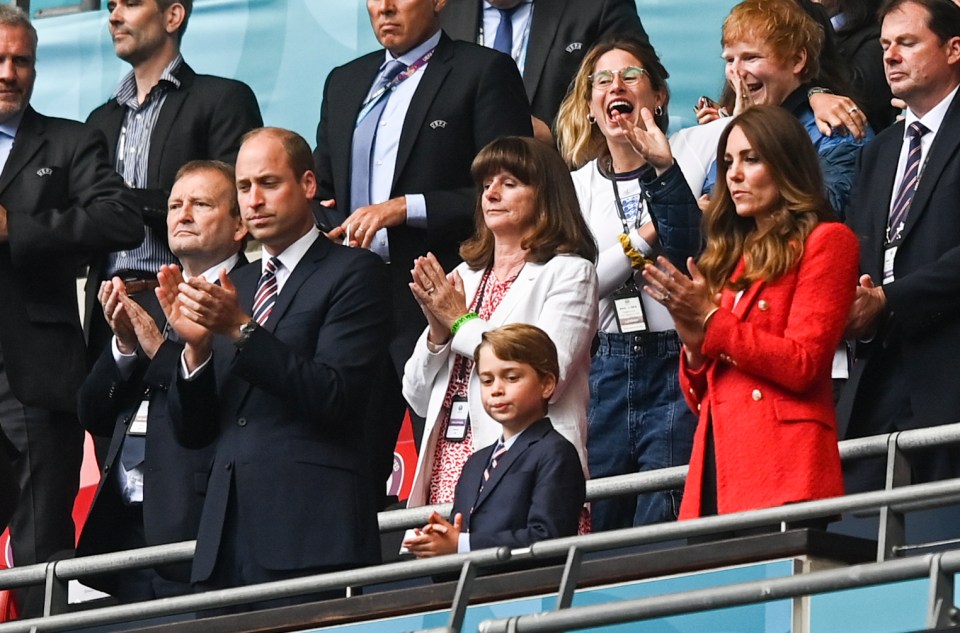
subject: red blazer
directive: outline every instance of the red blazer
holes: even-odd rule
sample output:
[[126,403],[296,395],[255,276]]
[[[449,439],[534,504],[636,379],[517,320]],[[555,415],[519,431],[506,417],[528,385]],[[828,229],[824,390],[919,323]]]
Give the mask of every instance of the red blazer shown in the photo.
[[[689,406],[700,414],[679,518],[699,517],[701,507],[702,473],[708,425],[712,424],[716,452],[718,511],[723,514],[843,494],[831,378],[832,359],[854,299],[858,272],[858,243],[852,231],[840,223],[823,223],[809,235],[800,262],[776,281],[751,284],[734,307],[736,292],[724,289],[720,307],[708,325],[702,350],[709,360],[695,371],[688,367],[682,354],[680,381]],[[733,276],[743,273],[742,260]]]

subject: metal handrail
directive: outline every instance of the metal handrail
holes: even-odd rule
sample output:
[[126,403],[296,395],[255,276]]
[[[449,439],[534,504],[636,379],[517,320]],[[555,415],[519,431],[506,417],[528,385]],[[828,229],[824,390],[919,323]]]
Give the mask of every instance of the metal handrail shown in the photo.
[[[835,514],[845,511],[882,507],[884,504],[844,505],[843,500],[850,501],[854,496],[812,502],[834,504],[837,508],[823,514],[804,514],[801,510],[807,504],[796,504],[756,511],[762,518],[756,519],[753,512],[713,517],[697,522],[671,523],[541,542],[526,550],[532,557],[548,557],[566,553],[565,548],[575,545],[605,549],[605,540],[621,533],[633,537],[638,529],[643,543],[669,540],[718,531],[745,528],[784,520],[792,521]],[[148,567],[192,560],[196,541],[185,542],[45,563],[0,571],[0,589],[43,583],[51,575],[62,581],[82,578],[93,574]],[[960,423],[844,441],[839,444],[841,459],[848,460],[887,454],[890,441],[894,439],[897,447],[906,451],[960,442]],[[587,496],[589,500],[675,488],[683,485],[687,467],[682,466],[641,473],[587,481]],[[444,515],[450,512],[450,504],[380,512],[378,519],[381,532],[422,525],[434,509]],[[889,502],[896,505],[916,501],[916,496]]]
[[[567,553],[572,545],[583,551],[596,551],[634,546],[651,542],[777,523],[788,515],[793,520],[833,515],[848,510],[875,508],[907,501],[925,502],[932,505],[960,499],[960,479],[944,481],[794,504],[779,508],[770,508],[735,514],[708,517],[675,523],[647,526],[536,543],[532,546],[511,551],[505,547],[478,551],[460,555],[391,563],[369,568],[345,571],[164,599],[0,624],[0,633],[19,631],[61,631],[90,626],[211,609],[257,601],[288,597],[353,586],[400,581],[456,571],[468,563],[477,567],[494,568],[503,563],[552,557]],[[57,577],[65,578],[57,566]],[[76,561],[60,561],[54,565]]]
[[[668,616],[772,601],[859,587],[914,579],[932,575],[931,571],[954,572],[960,570],[960,550],[884,562],[855,565],[839,569],[812,572],[790,577],[746,582],[723,586],[654,596],[548,612],[482,621],[479,626],[480,633],[550,633],[596,627]],[[932,613],[927,620],[931,626]]]

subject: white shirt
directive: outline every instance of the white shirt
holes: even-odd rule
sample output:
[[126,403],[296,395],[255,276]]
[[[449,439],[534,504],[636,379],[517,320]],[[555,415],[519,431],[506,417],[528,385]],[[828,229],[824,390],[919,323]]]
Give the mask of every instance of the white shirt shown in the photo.
[[944,120],[946,113],[956,94],[959,86],[956,86],[944,99],[922,117],[918,117],[909,107],[906,111],[904,123],[904,134],[890,200],[890,211],[895,202],[903,177],[909,151],[909,127],[913,122],[918,121],[926,127],[929,131],[921,137],[921,167],[919,178],[922,179],[926,160],[930,149]]

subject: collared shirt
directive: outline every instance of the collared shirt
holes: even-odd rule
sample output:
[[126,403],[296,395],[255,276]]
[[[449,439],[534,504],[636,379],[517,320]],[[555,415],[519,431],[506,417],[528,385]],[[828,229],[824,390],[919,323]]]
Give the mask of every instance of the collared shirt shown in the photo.
[[921,137],[921,167],[918,179],[922,180],[928,154],[931,147],[941,127],[947,111],[957,93],[959,86],[955,86],[953,90],[940,102],[922,117],[919,117],[908,107],[905,114],[903,141],[901,147],[897,168],[890,201],[890,211],[895,203],[904,172],[909,151],[909,138],[908,133],[909,127],[913,122],[918,121],[926,127],[929,131]]
[[[525,0],[516,7],[511,17],[513,38],[511,54],[517,65],[522,76],[524,69],[534,9],[534,0]],[[501,19],[501,11],[485,0],[483,4],[483,13],[482,28],[478,37],[478,43],[489,48],[493,48],[495,38]]]
[[24,111],[22,111],[0,124],[0,173],[1,173],[12,149],[20,124],[22,120]]
[[[416,73],[397,85],[386,103],[380,119],[372,153],[370,176],[370,204],[377,204],[390,200],[400,139],[406,115],[413,97],[429,63],[422,65]],[[407,209],[407,225],[417,228],[427,228],[425,200],[423,194],[407,194],[405,198]],[[409,66],[440,42],[440,30],[421,44],[395,59]],[[389,247],[387,230],[383,228],[376,233],[371,246],[373,251],[389,262]],[[384,61],[371,86],[370,93],[378,85],[388,63],[394,59],[389,51],[385,51]]]
[[[149,92],[143,103],[139,103],[136,80],[133,71],[126,75],[112,97],[126,110],[117,147],[117,170],[131,188],[147,189],[149,158],[152,134],[169,90],[179,89],[181,84],[176,74],[183,64],[183,57],[178,54],[165,68],[158,82]],[[175,263],[176,259],[165,245],[164,241],[151,227],[145,226],[145,240],[136,248],[110,254],[106,272],[106,279],[118,273],[135,273],[147,278],[155,275],[162,265]]]

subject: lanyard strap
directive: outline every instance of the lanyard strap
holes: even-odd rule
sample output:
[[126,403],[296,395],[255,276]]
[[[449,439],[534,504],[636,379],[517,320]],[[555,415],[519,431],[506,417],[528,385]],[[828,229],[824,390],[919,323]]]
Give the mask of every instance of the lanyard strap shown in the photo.
[[[610,180],[613,188],[615,204],[623,229],[624,234],[629,235],[630,229],[627,220],[625,211],[623,207],[615,174],[611,173]],[[643,183],[641,178],[638,174],[637,181],[640,190],[637,214],[634,223],[634,230],[640,226],[641,217],[646,204],[646,188]]]
[[404,70],[398,74],[390,81],[382,86],[366,99],[361,106],[361,110],[357,119],[357,126],[368,115],[382,98],[389,92],[393,90],[401,83],[417,72],[420,68],[426,64],[434,54],[436,46],[425,53]]

